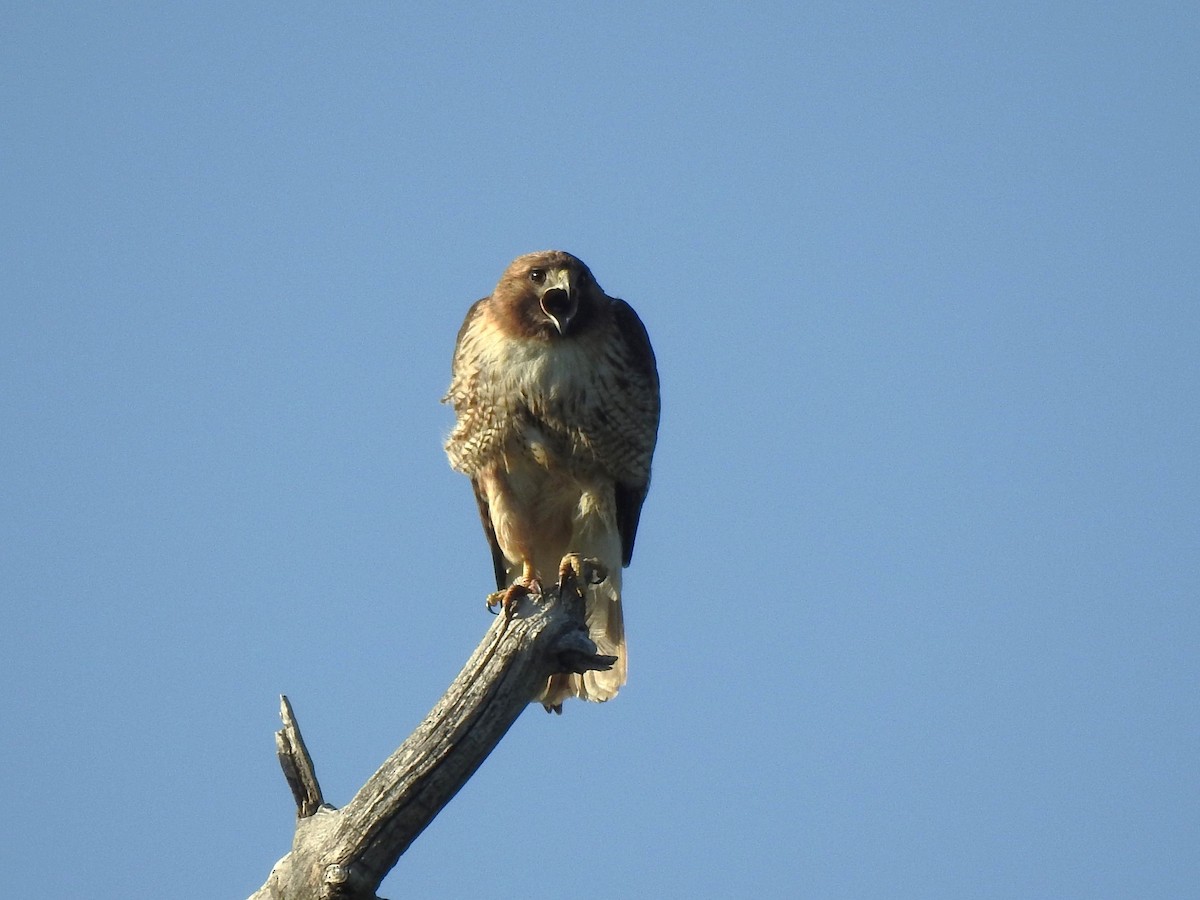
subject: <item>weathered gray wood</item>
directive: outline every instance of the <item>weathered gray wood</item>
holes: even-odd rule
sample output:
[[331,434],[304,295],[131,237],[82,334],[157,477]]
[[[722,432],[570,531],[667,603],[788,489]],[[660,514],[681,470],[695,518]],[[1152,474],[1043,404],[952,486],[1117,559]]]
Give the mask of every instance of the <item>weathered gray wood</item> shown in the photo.
[[609,668],[616,659],[598,655],[585,627],[582,585],[604,577],[595,562],[571,556],[564,559],[558,586],[522,600],[511,618],[500,615],[449,689],[420,725],[367,782],[345,808],[339,810],[323,803],[313,767],[286,698],[283,703],[284,729],[276,736],[281,761],[300,812],[291,851],[275,865],[268,879],[250,900],[309,900],[335,897],[356,900],[376,900],[376,889],[404,851],[471,776],[553,674]]
[[314,814],[323,803],[323,797],[311,758],[302,737],[291,706],[286,696],[281,696],[281,706],[280,715],[285,728],[276,733],[277,756],[296,803],[298,818],[306,818]]

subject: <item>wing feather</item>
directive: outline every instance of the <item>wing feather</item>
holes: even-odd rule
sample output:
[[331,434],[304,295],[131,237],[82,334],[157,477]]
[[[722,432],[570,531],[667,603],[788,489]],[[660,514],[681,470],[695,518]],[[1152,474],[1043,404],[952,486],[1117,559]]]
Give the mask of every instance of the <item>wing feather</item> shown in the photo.
[[472,477],[471,481],[485,535],[490,547],[497,586],[497,590],[503,590],[507,585],[507,560],[499,545],[494,525],[492,521],[488,500],[478,479]]
[[634,405],[645,420],[637,424],[646,461],[646,478],[635,483],[617,482],[615,488],[618,530],[621,538],[623,565],[630,565],[640,515],[649,487],[649,465],[655,446],[660,416],[660,386],[655,357],[646,328],[632,307],[623,300],[613,299],[614,317],[618,331],[624,344],[632,375],[630,390],[644,393],[640,403]]

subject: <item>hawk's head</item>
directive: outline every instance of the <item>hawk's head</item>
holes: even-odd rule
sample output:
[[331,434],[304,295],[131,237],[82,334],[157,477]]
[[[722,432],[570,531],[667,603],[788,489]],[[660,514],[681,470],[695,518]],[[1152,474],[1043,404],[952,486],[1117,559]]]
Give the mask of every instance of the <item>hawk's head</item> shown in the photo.
[[511,325],[521,334],[548,339],[567,337],[586,327],[604,295],[586,265],[576,257],[563,251],[553,250],[523,255],[512,262],[505,271],[492,295],[493,300]]

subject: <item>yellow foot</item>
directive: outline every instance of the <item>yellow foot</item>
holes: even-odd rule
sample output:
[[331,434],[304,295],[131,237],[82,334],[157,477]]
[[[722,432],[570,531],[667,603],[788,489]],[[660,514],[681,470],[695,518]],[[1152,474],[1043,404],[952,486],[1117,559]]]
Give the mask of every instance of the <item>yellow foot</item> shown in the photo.
[[598,559],[590,558],[585,558],[576,553],[569,553],[561,559],[559,570],[559,582],[560,586],[568,579],[588,585],[594,585],[599,584],[607,578],[607,571]]
[[489,594],[486,601],[488,609],[494,613],[503,612],[506,619],[512,618],[521,599],[534,594],[540,595],[543,591],[540,583],[535,577],[527,583],[525,579],[519,579],[506,589]]

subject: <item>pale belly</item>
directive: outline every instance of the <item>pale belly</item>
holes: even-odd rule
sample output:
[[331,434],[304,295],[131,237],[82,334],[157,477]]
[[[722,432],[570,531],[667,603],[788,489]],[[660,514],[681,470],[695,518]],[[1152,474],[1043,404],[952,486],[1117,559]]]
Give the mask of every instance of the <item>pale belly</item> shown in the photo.
[[550,447],[535,430],[506,446],[506,451],[483,480],[498,541],[510,565],[510,580],[520,573],[520,563],[526,559],[532,560],[540,578],[551,583],[557,580],[557,570],[562,557],[570,551],[598,557],[607,565],[620,565],[619,539],[615,527],[615,500],[610,480],[599,477],[581,477],[560,460],[556,460]]

